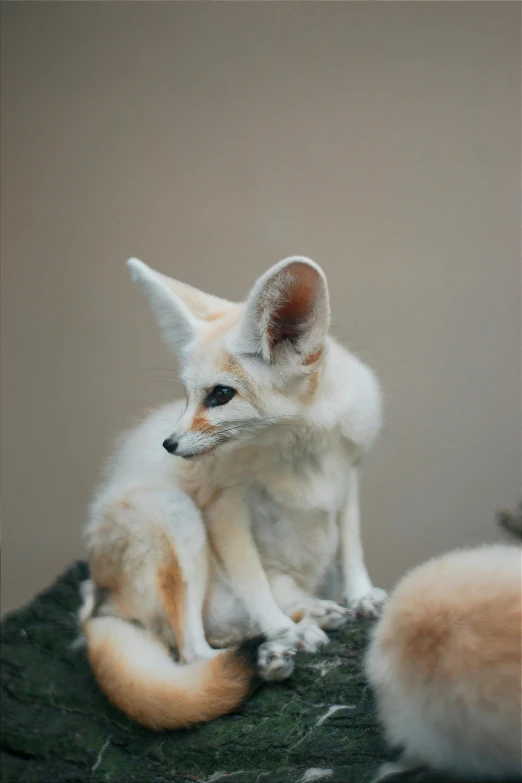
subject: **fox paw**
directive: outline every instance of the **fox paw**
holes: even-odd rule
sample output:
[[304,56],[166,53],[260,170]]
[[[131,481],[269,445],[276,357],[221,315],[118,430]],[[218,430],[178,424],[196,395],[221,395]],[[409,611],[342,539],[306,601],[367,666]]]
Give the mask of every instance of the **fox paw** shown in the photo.
[[308,619],[314,621],[322,630],[334,630],[340,628],[353,618],[354,612],[350,609],[342,606],[333,601],[318,599],[301,611],[294,613],[297,615],[302,615],[303,619]]
[[349,608],[359,617],[375,618],[380,615],[384,604],[387,599],[387,593],[380,588],[372,587],[367,593],[355,599],[349,600]]
[[313,653],[329,643],[328,637],[314,620],[305,618],[296,624],[295,628],[295,632],[297,639],[298,647],[307,652]]
[[294,669],[294,660],[296,652],[296,646],[295,635],[291,632],[287,631],[272,635],[272,637],[258,648],[257,655],[257,668],[259,676],[264,680],[268,682],[276,682],[284,680],[291,676]]
[[184,663],[191,663],[194,661],[201,661],[210,660],[216,657],[221,653],[221,649],[215,649],[207,644],[199,644],[194,647],[193,656],[192,654],[188,660],[185,656]]

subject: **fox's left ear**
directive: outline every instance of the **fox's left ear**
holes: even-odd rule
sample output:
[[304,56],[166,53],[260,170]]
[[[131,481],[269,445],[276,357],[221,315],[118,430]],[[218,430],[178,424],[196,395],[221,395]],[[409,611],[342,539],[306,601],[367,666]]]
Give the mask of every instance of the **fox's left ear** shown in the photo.
[[330,323],[329,299],[326,278],[320,267],[308,258],[296,256],[284,260],[269,269],[257,282],[248,297],[240,329],[241,350],[247,353],[261,354],[267,362],[274,362],[289,345],[306,360],[322,349]]

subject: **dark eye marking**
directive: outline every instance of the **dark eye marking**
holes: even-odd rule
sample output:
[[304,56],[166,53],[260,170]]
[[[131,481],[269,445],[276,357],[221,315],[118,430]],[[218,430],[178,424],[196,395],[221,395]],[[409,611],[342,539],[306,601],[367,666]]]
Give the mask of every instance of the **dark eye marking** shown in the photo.
[[215,407],[223,405],[229,402],[237,393],[235,389],[227,386],[217,385],[207,396],[204,403],[205,407]]

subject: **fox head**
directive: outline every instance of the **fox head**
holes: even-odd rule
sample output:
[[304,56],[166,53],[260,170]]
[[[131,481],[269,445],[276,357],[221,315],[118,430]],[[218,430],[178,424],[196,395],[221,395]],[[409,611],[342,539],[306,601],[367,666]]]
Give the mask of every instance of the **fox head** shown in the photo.
[[309,259],[295,256],[284,260],[274,266],[258,279],[244,303],[235,303],[207,294],[155,271],[136,258],[128,261],[134,281],[142,288],[152,307],[166,343],[177,356],[187,399],[186,408],[175,428],[162,443],[168,452],[187,458],[199,457],[222,445],[252,438],[256,431],[287,421],[304,420],[312,402],[325,352],[330,316],[326,278],[319,266]]

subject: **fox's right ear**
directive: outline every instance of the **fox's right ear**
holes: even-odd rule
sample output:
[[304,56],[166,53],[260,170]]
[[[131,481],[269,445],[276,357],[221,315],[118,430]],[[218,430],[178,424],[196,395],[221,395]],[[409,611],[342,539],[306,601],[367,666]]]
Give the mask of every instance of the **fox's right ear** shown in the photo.
[[152,308],[167,345],[179,354],[182,349],[195,338],[198,329],[198,320],[181,298],[173,289],[173,282],[166,276],[153,270],[137,258],[130,258],[127,262],[133,281],[137,283],[145,294]]

